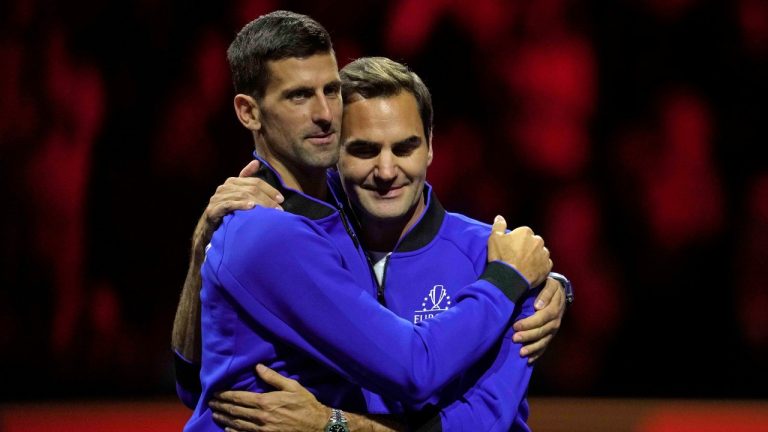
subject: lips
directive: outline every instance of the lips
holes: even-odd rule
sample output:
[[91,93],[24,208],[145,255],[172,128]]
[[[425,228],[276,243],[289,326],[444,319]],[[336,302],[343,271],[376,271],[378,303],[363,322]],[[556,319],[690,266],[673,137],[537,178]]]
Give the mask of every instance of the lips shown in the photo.
[[306,138],[306,140],[315,145],[326,145],[330,144],[334,142],[335,132],[329,132],[327,133],[308,135]]
[[380,198],[386,199],[391,198],[395,198],[401,195],[405,189],[405,185],[398,186],[394,186],[386,188],[378,188],[374,186],[363,186],[363,188],[371,192],[375,197]]

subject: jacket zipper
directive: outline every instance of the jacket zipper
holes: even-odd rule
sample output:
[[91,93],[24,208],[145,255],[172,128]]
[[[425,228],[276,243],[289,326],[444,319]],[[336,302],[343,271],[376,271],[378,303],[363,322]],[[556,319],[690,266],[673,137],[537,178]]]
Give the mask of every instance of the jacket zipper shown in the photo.
[[[384,295],[383,284],[379,284],[373,269],[373,264],[369,256],[362,248],[354,230],[352,229],[342,208],[338,207],[341,218],[346,231],[352,240],[356,248],[364,255],[372,277],[377,284],[376,295],[377,301],[386,307],[386,303]],[[385,264],[385,271],[389,260]]]

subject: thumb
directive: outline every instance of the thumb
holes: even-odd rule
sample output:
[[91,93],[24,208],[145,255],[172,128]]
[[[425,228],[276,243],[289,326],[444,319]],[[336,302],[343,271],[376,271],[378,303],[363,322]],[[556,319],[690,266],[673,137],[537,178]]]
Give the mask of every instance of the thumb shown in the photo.
[[239,177],[250,177],[254,176],[257,172],[260,166],[260,161],[258,160],[254,160],[250,162],[240,171]]
[[505,234],[506,228],[507,228],[507,224],[503,216],[499,215],[497,215],[494,220],[492,227],[492,232],[495,234],[501,235]]
[[261,364],[257,364],[255,369],[258,376],[268,384],[278,390],[291,390],[299,383],[292,379],[283,376],[277,372]]

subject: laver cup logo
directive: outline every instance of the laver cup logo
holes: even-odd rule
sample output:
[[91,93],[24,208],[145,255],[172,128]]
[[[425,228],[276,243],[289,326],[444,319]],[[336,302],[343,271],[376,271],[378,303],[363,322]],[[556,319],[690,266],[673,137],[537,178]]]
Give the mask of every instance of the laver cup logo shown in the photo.
[[415,311],[414,318],[414,323],[420,322],[448,309],[451,304],[451,299],[443,285],[435,285],[424,298],[420,309]]

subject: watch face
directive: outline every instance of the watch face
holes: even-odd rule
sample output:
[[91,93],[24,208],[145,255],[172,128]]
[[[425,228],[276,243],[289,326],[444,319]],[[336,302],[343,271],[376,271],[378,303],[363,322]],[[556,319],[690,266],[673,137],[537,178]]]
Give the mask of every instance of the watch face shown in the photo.
[[327,432],[349,432],[349,430],[345,425],[341,424],[333,424],[329,426],[326,429]]

